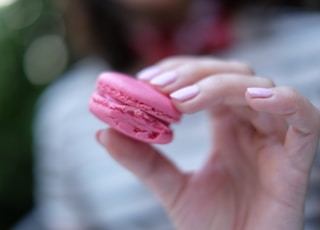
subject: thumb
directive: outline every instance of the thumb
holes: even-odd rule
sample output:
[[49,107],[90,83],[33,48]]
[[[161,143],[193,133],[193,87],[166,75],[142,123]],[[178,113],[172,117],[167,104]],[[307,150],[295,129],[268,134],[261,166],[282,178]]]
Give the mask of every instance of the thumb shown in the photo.
[[170,207],[178,195],[180,191],[184,186],[186,176],[168,159],[151,145],[132,139],[112,129],[104,130],[98,131],[97,136],[98,141],[116,161],[134,174],[148,187],[157,195],[166,207]]

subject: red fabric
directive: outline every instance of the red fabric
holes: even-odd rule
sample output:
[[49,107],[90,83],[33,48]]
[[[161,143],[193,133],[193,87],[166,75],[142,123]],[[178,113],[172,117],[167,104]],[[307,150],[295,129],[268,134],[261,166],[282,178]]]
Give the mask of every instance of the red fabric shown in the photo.
[[155,62],[168,56],[183,54],[210,54],[228,48],[232,41],[232,31],[230,18],[222,15],[221,10],[216,1],[198,0],[195,6],[190,12],[189,18],[185,23],[174,28],[167,28],[163,29],[155,28],[149,25],[144,26],[134,30],[130,40],[132,47],[137,54],[138,57],[146,64],[152,64]]

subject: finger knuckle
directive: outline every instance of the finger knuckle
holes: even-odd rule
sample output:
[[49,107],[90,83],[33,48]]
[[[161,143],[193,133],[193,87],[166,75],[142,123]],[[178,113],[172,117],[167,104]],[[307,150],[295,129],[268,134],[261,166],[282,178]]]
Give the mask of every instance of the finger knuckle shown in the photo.
[[232,61],[231,63],[238,69],[242,72],[246,74],[253,75],[254,73],[254,71],[251,65],[245,62],[241,61]]
[[299,98],[299,94],[297,90],[291,87],[286,87],[283,89],[285,89],[287,96],[287,98],[291,101],[289,102],[296,103],[297,103],[297,101]]
[[159,65],[165,66],[170,65],[174,63],[186,61],[190,59],[191,57],[192,56],[182,55],[174,55],[176,56],[171,56],[164,59],[159,62]]
[[299,101],[299,93],[294,88],[290,87],[283,87],[284,91],[284,97],[285,95],[284,102],[284,108],[286,108],[288,114],[289,113],[293,112],[297,110],[298,110]]
[[180,66],[180,69],[179,67],[178,72],[185,76],[187,76],[194,72],[194,69],[195,71],[198,67],[199,69],[198,64],[199,63],[191,62],[190,63],[186,63]]
[[257,77],[263,86],[270,87],[274,87],[275,85],[272,79],[263,77]]
[[169,57],[162,60],[158,62],[158,66],[159,65],[165,66],[173,62],[177,61],[178,57],[174,57],[176,56],[172,57]]

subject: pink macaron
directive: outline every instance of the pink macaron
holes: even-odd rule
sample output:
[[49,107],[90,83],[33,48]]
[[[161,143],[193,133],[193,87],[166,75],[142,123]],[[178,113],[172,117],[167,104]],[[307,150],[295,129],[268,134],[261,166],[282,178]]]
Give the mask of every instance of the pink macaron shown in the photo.
[[171,142],[173,138],[173,133],[169,126],[172,123],[179,122],[181,115],[173,106],[169,98],[163,94],[157,91],[148,84],[123,74],[114,72],[105,72],[100,75],[97,82],[97,89],[90,101],[89,107],[91,112],[100,119],[118,131],[133,138],[150,143],[165,144]]

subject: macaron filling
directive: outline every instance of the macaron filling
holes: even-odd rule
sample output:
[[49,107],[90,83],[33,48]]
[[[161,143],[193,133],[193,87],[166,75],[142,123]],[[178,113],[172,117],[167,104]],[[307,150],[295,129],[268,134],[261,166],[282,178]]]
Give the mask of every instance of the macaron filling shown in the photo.
[[147,116],[157,120],[163,124],[167,126],[172,122],[173,122],[174,118],[158,110],[135,99],[131,98],[124,94],[120,91],[118,91],[104,84],[102,88],[98,87],[97,94],[102,97],[106,100],[110,102],[115,103],[119,105],[129,106],[131,107],[139,110]]
[[102,81],[100,81],[99,83],[98,81],[97,93],[104,97],[110,97],[117,101],[126,105],[136,107],[134,108],[140,109],[149,115],[159,119],[163,122],[168,124],[171,123],[178,122],[180,119],[180,115],[178,118],[174,117],[169,114],[157,109],[158,108],[151,106],[153,105],[146,104],[139,100],[132,98],[120,90],[115,89],[111,87],[106,83]]
[[[163,127],[159,127],[159,123],[167,127],[170,123],[153,115],[142,109],[141,108],[142,107],[147,107],[145,106],[139,106],[140,108],[139,108],[123,102],[112,96],[112,94],[107,93],[107,91],[98,90],[96,94],[93,96],[93,100],[98,103],[109,107],[112,105],[110,104],[115,104],[117,108],[118,107],[121,108],[121,111],[133,115],[134,117],[138,117],[142,119],[143,120],[137,119],[135,120],[140,123],[142,122],[140,121],[146,121],[151,122],[153,123],[155,128],[158,128],[163,129]],[[122,95],[123,96],[119,98],[125,98],[125,101],[131,101],[127,99],[129,98]]]
[[[93,104],[91,104],[90,109],[96,116],[121,132],[132,137],[143,140],[147,139],[154,143],[166,143],[170,141],[172,137],[172,132],[167,123],[163,122],[159,119],[142,111],[141,110],[125,104],[113,98],[106,94],[102,95],[95,93],[92,97]],[[129,133],[128,130],[132,130]]]

